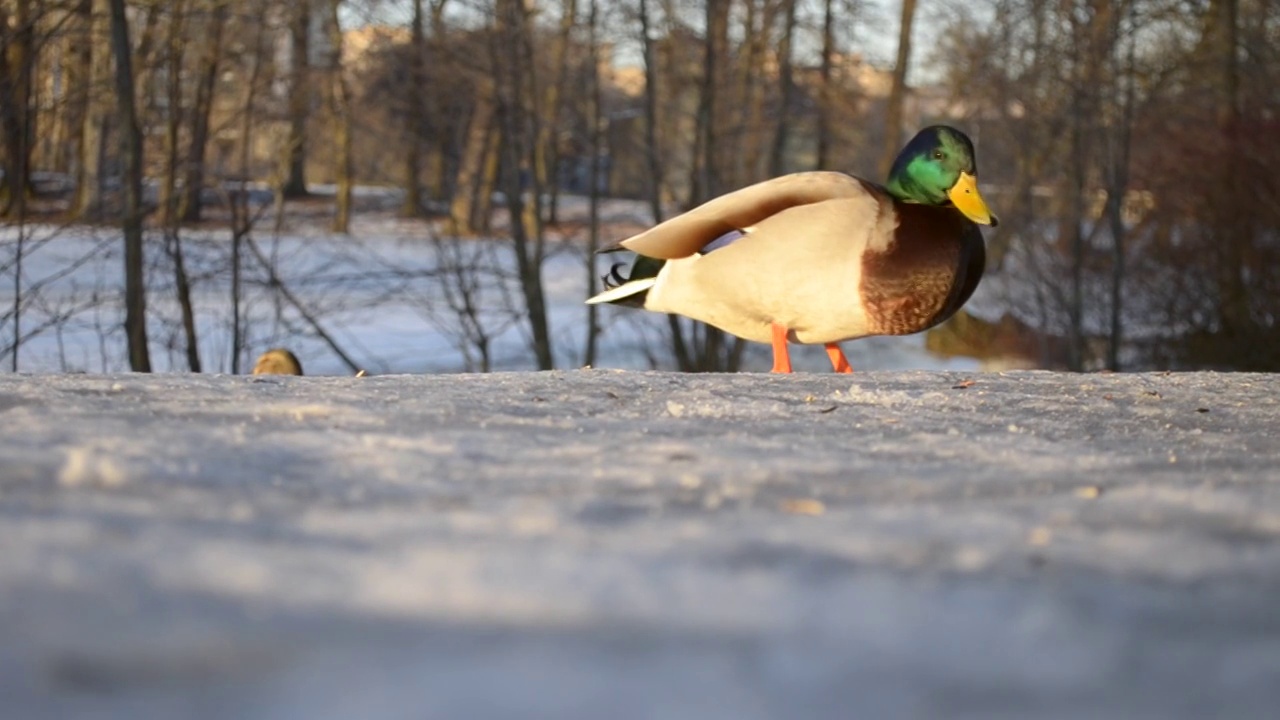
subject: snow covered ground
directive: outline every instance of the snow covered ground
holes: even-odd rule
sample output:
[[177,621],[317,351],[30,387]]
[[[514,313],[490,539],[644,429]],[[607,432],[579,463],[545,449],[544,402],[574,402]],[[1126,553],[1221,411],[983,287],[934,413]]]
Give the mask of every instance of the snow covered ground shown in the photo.
[[893,373],[704,376],[597,370],[547,373],[352,378],[185,376],[0,376],[0,716],[18,718],[939,718],[1273,718],[1280,697],[1280,377],[1255,375],[1120,375]]

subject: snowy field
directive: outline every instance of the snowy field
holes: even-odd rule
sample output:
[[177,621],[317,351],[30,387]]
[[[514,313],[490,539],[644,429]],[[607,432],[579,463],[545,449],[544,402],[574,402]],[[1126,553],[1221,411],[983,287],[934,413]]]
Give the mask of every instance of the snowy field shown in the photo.
[[546,373],[352,378],[184,376],[0,376],[0,715],[7,718],[733,718],[1274,718],[1280,697],[1280,377],[1257,375],[1121,375],[894,373],[704,376],[595,370]]
[[[400,220],[377,207],[355,215],[350,236],[327,232],[327,206],[292,211],[278,234],[268,217],[255,226],[253,241],[283,283],[360,368],[374,374],[476,371],[484,367],[457,309],[466,304],[460,292],[470,288],[476,326],[487,336],[492,370],[536,369],[515,274],[515,260],[509,241],[433,238],[429,223]],[[116,372],[128,370],[123,333],[122,242],[116,229],[36,225],[23,230],[23,336],[18,369],[30,372]],[[265,267],[246,245],[242,256],[245,347],[239,368],[246,373],[258,353],[279,345],[295,350],[309,375],[353,374],[271,282]],[[226,227],[182,231],[182,249],[188,273],[193,277],[193,302],[204,371],[231,371],[231,239]],[[588,268],[581,234],[569,239],[552,231],[543,269],[557,368],[576,368],[584,365]],[[634,369],[675,369],[667,348],[665,316],[608,306],[602,310],[600,347],[595,366]],[[148,234],[149,331],[154,369],[162,373],[187,369],[171,261],[162,232]],[[969,369],[977,366],[973,360],[940,358],[925,351],[923,335],[894,338],[873,338],[845,345],[852,364],[859,369]],[[0,349],[11,347],[13,274],[19,229],[0,227]],[[605,219],[613,233],[630,233],[643,226],[645,216],[638,203],[614,200],[607,203]],[[796,349],[796,365],[802,369],[830,368],[821,347]],[[772,365],[768,346],[752,345],[743,369],[765,371]],[[587,212],[581,197],[563,199],[563,218],[580,222]],[[596,278],[625,256],[596,259]],[[395,204],[367,188],[378,204]],[[4,369],[11,367],[7,349],[0,356]]]

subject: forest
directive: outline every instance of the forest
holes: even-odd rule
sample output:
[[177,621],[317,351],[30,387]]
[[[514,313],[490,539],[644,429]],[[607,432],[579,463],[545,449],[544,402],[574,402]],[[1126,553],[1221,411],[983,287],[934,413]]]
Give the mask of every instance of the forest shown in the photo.
[[[901,143],[925,124],[954,124],[976,140],[982,191],[1002,222],[987,232],[988,274],[967,309],[923,338],[920,351],[989,368],[1278,370],[1280,361],[1280,4],[1269,0],[914,0],[609,0],[0,0],[0,355],[7,369],[245,372],[263,348],[303,342],[334,371],[545,369],[599,364],[624,355],[635,366],[711,372],[754,368],[749,344],[672,316],[645,324],[582,304],[609,268],[592,257],[593,249],[732,189],[789,172],[828,168],[882,181]],[[360,345],[349,330],[393,316],[392,303],[453,353],[435,363]],[[634,344],[605,347],[619,336],[638,338]]]

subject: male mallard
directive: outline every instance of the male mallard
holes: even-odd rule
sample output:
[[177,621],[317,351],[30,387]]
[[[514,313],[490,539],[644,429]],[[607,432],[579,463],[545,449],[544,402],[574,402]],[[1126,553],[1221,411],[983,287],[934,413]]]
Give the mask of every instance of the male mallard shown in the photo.
[[774,372],[792,372],[787,343],[824,344],[836,372],[852,371],[838,342],[873,335],[904,335],[926,330],[953,315],[973,293],[984,270],[985,250],[977,224],[997,224],[978,191],[973,144],[965,134],[948,126],[931,126],[919,132],[896,157],[886,187],[839,172],[806,172],[787,175],[726,194],[602,251],[631,250],[639,256],[626,279],[613,267],[604,291],[586,302],[623,304],[690,317],[751,341],[773,343]]

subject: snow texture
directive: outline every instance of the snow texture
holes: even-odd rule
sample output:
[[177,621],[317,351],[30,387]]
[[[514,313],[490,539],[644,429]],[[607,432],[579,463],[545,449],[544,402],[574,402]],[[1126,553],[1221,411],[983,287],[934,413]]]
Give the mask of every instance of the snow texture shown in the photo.
[[1280,378],[1260,375],[1121,375],[890,373],[707,376],[599,371],[359,378],[184,376],[3,376],[0,390],[0,715],[7,718],[936,718],[1271,718],[1280,703]]

